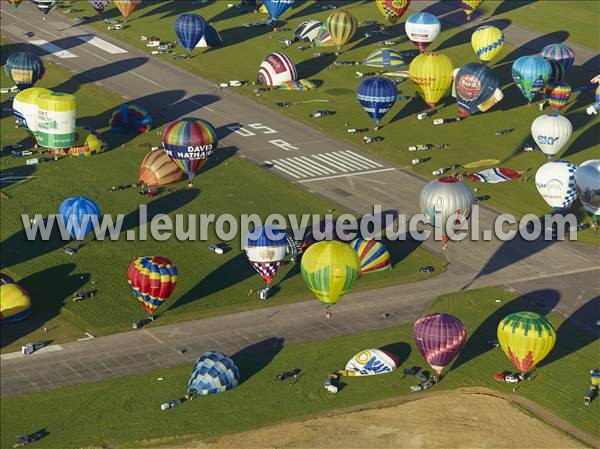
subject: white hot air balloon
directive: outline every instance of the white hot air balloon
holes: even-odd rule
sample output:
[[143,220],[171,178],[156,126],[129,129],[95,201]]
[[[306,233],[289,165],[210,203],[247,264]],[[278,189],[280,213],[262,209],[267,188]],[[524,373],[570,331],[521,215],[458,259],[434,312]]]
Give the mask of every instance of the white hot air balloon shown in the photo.
[[575,174],[575,183],[577,192],[581,202],[585,210],[596,224],[600,219],[600,159],[594,159],[582,163],[578,168]]
[[[431,225],[436,228],[441,229],[445,248],[449,240],[448,231],[452,226],[452,216],[456,219],[455,224],[459,224],[458,220],[462,216],[466,218],[470,216],[471,209],[475,201],[475,196],[473,190],[465,183],[455,178],[450,177],[446,177],[431,181],[425,185],[421,192],[419,201],[421,210],[427,217]],[[448,229],[446,223],[451,222]]]
[[572,125],[568,118],[558,114],[554,113],[540,116],[535,119],[531,127],[531,132],[534,139],[538,146],[544,154],[550,158],[559,153],[571,136],[572,132]]
[[567,208],[577,197],[577,193],[575,187],[575,173],[577,169],[576,165],[570,162],[562,160],[558,160],[549,162],[541,166],[537,171],[535,177],[535,183],[540,196],[553,208],[558,211]]
[[297,72],[294,64],[286,54],[276,52],[269,55],[260,65],[258,75],[258,83],[267,86],[278,86],[289,81],[293,81],[297,80]]

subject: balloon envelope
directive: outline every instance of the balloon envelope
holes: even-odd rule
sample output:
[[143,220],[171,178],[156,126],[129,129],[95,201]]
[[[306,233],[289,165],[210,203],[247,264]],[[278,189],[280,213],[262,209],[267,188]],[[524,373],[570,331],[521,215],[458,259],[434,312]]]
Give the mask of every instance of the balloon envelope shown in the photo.
[[491,68],[478,63],[470,63],[459,69],[455,76],[453,87],[453,93],[456,98],[460,115],[464,117],[470,115],[474,114],[480,111],[484,112],[503,98],[503,95],[500,89],[500,81],[498,77]]
[[439,376],[442,371],[459,353],[466,339],[466,332],[463,323],[457,318],[451,315],[443,313],[435,313],[418,319],[413,326],[413,336],[417,347],[432,368]]
[[68,198],[60,205],[59,212],[64,225],[73,239],[82,240],[93,230],[93,216],[99,221],[100,211],[99,207],[92,199],[82,196]]
[[124,104],[114,111],[109,121],[110,131],[113,132],[120,132],[135,133],[139,134],[148,132],[152,127],[152,118],[148,110],[139,104]]
[[58,2],[58,0],[32,0],[32,2],[38,9],[40,11],[45,15],[46,15],[55,7]]
[[358,100],[365,111],[374,122],[378,123],[394,105],[397,99],[398,91],[395,83],[388,79],[379,77],[365,79],[359,86],[357,92]]
[[206,395],[220,393],[235,388],[238,384],[240,380],[240,376],[239,371],[232,359],[220,352],[212,351],[204,353],[198,358],[193,366],[191,374],[188,383],[188,394],[197,395]]
[[562,160],[558,160],[545,163],[536,171],[535,180],[536,187],[541,197],[552,207],[556,210],[562,210],[568,207],[577,198],[577,194],[575,186],[575,174],[577,169],[576,165],[570,162]]
[[587,213],[591,216],[594,221],[600,221],[600,159],[595,159],[586,161],[580,164],[576,171],[575,176],[576,189],[582,204]]
[[161,149],[152,151],[145,156],[141,163],[139,174],[139,182],[146,186],[153,187],[171,184],[179,181],[183,178],[184,174],[177,164],[170,158],[164,150]]
[[565,71],[567,71],[572,67],[575,60],[575,53],[573,49],[567,45],[563,43],[554,43],[546,46],[541,50],[540,55],[544,58],[548,60],[552,60],[558,62],[562,66]]
[[300,41],[311,42],[315,40],[318,36],[320,29],[323,25],[322,21],[312,19],[301,23],[301,24],[296,27],[294,34],[295,40]]
[[356,18],[350,13],[347,11],[341,10],[331,13],[326,22],[327,28],[331,37],[332,42],[337,46],[338,50],[351,40],[357,30],[358,24]]
[[453,77],[453,68],[452,61],[446,56],[442,54],[433,52],[426,52],[417,56],[411,63],[409,67],[409,72],[410,78],[416,85],[418,91],[429,106],[433,108],[440,100],[448,90],[452,83]]
[[531,102],[536,95],[547,83],[552,72],[552,67],[545,59],[539,56],[522,56],[515,61],[512,66],[512,78],[528,101]]
[[489,62],[496,58],[502,50],[505,38],[503,33],[498,27],[484,25],[476,29],[471,36],[471,44],[478,58],[483,62]]
[[405,28],[406,34],[413,44],[423,53],[426,47],[437,38],[441,29],[441,23],[434,15],[424,12],[412,14],[405,23]]
[[7,58],[5,66],[5,72],[8,78],[21,90],[23,90],[31,87],[45,75],[45,67],[40,57],[35,54],[28,52],[16,52],[18,53],[13,53]]
[[9,4],[10,4],[12,8],[16,9],[23,1],[24,0],[7,0]]
[[245,239],[244,249],[248,258],[252,265],[267,285],[270,285],[277,271],[282,264],[288,251],[288,243],[286,231],[270,226],[260,226],[249,232]]
[[538,116],[533,122],[531,126],[531,132],[532,136],[539,147],[546,156],[552,157],[560,152],[571,136],[572,132],[572,125],[568,118],[555,113]]
[[36,87],[32,87],[19,92],[15,97],[12,106],[16,121],[19,126],[27,128],[33,136],[37,139],[38,125],[38,113],[39,115],[38,98],[43,94],[51,94],[52,92],[48,89]]
[[31,301],[28,293],[21,287],[9,276],[4,274],[0,274],[0,323],[11,323],[23,320],[29,316],[31,312]]
[[110,2],[110,0],[88,0],[88,2],[96,12],[100,15],[102,14]]
[[276,52],[269,55],[260,65],[257,79],[259,84],[267,86],[278,86],[289,81],[294,81],[298,79],[296,68],[294,64],[286,54]]
[[175,30],[179,43],[190,52],[194,49],[205,33],[206,24],[204,18],[195,14],[183,14],[178,16],[175,22]]
[[397,51],[389,48],[382,48],[373,51],[363,62],[363,64],[372,67],[376,67],[392,69],[398,69],[406,65],[406,63],[403,58],[401,54]]
[[549,84],[546,89],[547,93],[548,103],[553,110],[557,112],[561,111],[565,106],[570,97],[572,90],[570,85],[564,82]]
[[482,4],[484,0],[458,0],[459,7],[465,12],[468,21],[471,20],[471,16],[476,9]]
[[362,274],[384,271],[391,269],[391,257],[388,250],[384,244],[375,240],[366,240],[361,238],[357,238],[351,242],[351,245],[356,252],[360,260]]
[[128,284],[143,309],[151,316],[159,306],[167,300],[175,288],[177,280],[177,269],[170,260],[160,256],[145,256],[134,259],[130,264],[127,271]]
[[384,374],[392,372],[397,369],[400,364],[397,358],[393,355],[385,351],[378,349],[367,349],[358,353],[348,361],[344,370],[339,374],[347,376],[366,376]]
[[291,7],[295,0],[263,0],[263,4],[267,10],[271,19],[274,20],[278,20],[281,15]]
[[376,0],[376,5],[378,9],[381,13],[390,23],[395,24],[403,15],[408,8],[410,4],[410,0]]
[[113,0],[113,2],[118,9],[121,13],[124,18],[126,19],[138,8],[141,3],[141,0]]

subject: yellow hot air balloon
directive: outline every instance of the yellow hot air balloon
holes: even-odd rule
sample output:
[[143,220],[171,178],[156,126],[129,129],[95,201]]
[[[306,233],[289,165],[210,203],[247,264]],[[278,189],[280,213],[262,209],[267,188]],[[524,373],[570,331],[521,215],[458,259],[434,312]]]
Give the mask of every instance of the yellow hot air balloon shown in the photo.
[[20,321],[28,317],[31,312],[31,301],[29,295],[24,289],[14,282],[12,278],[4,274],[0,274],[0,323],[11,323]]
[[383,15],[390,23],[395,24],[402,16],[408,8],[410,4],[410,0],[376,0],[376,5],[378,9]]
[[464,10],[464,11],[467,16],[467,21],[470,21],[472,13],[482,4],[484,0],[459,0],[459,4],[460,8]]
[[310,246],[303,255],[301,261],[301,271],[306,284],[319,300],[328,306],[336,303],[353,285],[360,276],[360,261],[354,249],[348,244],[338,241],[321,241]]
[[358,24],[356,18],[351,13],[341,10],[332,13],[327,19],[326,25],[331,37],[332,42],[337,46],[338,51],[347,43],[351,40],[357,29]]
[[453,77],[453,65],[451,60],[446,56],[442,54],[434,52],[425,52],[414,58],[409,67],[409,72],[410,78],[417,86],[419,92],[429,106],[433,108],[445,94],[452,83]]
[[495,58],[502,50],[504,42],[504,34],[498,27],[484,25],[476,29],[471,36],[471,42],[473,49],[480,60],[485,63],[489,62]]
[[507,316],[499,323],[497,331],[498,340],[502,349],[518,371],[524,374],[528,372],[547,356],[554,346],[556,341],[556,332],[546,318],[536,313],[525,311],[511,314]]

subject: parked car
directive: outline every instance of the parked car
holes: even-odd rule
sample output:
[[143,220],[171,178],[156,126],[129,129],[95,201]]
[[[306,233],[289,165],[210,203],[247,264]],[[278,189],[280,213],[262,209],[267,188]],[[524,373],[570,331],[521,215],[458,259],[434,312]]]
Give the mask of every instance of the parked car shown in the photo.
[[35,33],[34,33],[30,31],[26,32],[24,32],[23,35],[25,38],[30,38],[35,36]]
[[276,381],[281,381],[285,380],[289,378],[296,378],[300,375],[301,369],[297,368],[292,371],[289,371],[278,374],[275,378]]
[[519,374],[515,373],[513,374],[509,374],[505,376],[504,380],[508,383],[519,383],[521,380],[521,378]]
[[425,267],[421,267],[420,270],[421,273],[427,273],[429,274],[434,272],[435,270],[433,266],[423,266]]
[[427,382],[428,380],[428,376],[422,371],[420,371],[415,374],[415,375],[417,378],[423,382]]

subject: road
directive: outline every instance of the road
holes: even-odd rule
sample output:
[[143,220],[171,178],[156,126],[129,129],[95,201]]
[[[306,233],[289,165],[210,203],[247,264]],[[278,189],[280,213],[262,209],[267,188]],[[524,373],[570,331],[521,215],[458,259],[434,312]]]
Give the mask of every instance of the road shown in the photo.
[[[231,352],[271,337],[284,338],[287,344],[386,327],[415,320],[439,294],[484,286],[503,285],[551,305],[558,312],[569,315],[597,296],[599,290],[590,279],[599,279],[598,248],[566,242],[525,241],[518,238],[510,242],[488,241],[464,241],[452,244],[447,256],[450,263],[447,272],[428,281],[349,295],[336,307],[333,320],[325,321],[319,302],[312,301],[183,323],[66,344],[28,358],[10,355],[1,356],[1,396],[20,394],[190,362],[195,355],[209,349]],[[212,84],[159,59],[152,59],[143,52],[83,26],[75,27],[59,14],[51,13],[45,23],[32,5],[23,3],[16,14],[2,3],[2,36],[16,42],[26,42],[23,31],[33,31],[37,34],[27,45],[77,74],[82,80],[95,83],[122,96],[142,104],[166,120],[195,115],[209,120],[221,130],[231,129],[221,140],[223,145],[236,148],[238,156],[258,165],[270,160],[275,163],[273,171],[289,181],[360,214],[368,213],[373,204],[409,215],[418,211],[417,199],[425,180],[384,161],[232,92],[216,90]],[[482,207],[480,221],[482,228],[493,229],[494,211]],[[440,252],[439,242],[426,241],[422,247]],[[596,318],[593,314],[586,317],[586,324],[593,329]],[[185,354],[178,354],[181,347],[189,349]]]

